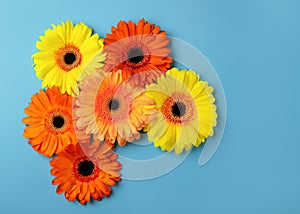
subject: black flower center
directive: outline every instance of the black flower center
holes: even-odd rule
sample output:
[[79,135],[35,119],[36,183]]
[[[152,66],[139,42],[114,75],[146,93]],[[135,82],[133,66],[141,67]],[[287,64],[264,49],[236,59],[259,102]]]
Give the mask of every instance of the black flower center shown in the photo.
[[60,116],[56,116],[54,117],[53,118],[53,119],[52,123],[55,128],[62,128],[64,126],[65,122],[64,118]]
[[76,60],[76,55],[74,53],[70,52],[69,52],[65,54],[64,57],[64,62],[68,65],[69,65],[73,64]]
[[131,63],[136,64],[137,64],[143,60],[144,58],[144,54],[142,49],[138,48],[134,47],[136,48],[131,48],[128,52],[128,59]]
[[109,108],[110,110],[114,110],[114,111],[118,109],[120,105],[118,100],[114,99],[112,99],[109,103]]
[[92,174],[94,170],[94,165],[92,161],[86,160],[82,160],[84,161],[79,162],[78,166],[78,170],[77,168],[79,174],[83,176],[88,176]]
[[176,117],[180,117],[184,116],[184,115],[186,112],[186,105],[184,103],[180,102],[175,102],[173,105],[171,110],[173,115]]

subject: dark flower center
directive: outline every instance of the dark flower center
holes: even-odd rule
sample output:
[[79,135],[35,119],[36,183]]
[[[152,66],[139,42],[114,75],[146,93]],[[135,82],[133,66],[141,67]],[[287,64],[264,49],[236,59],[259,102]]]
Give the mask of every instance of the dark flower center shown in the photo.
[[69,52],[65,54],[64,57],[64,62],[68,65],[69,65],[73,64],[76,60],[76,55],[74,53],[70,52]]
[[136,48],[131,48],[128,52],[128,59],[131,63],[136,64],[137,64],[143,60],[144,58],[144,54],[142,49],[138,48],[134,47]]
[[185,112],[186,114],[186,105],[184,103],[180,102],[175,102],[172,107],[171,111],[172,111],[173,116],[177,117],[181,117],[184,116]]
[[114,111],[118,109],[120,105],[118,100],[114,99],[112,99],[109,103],[109,108],[110,110],[114,110]]
[[64,118],[60,116],[56,116],[54,117],[53,118],[53,119],[52,123],[55,128],[62,128],[64,126],[65,122]]
[[88,176],[92,174],[94,170],[94,165],[92,161],[86,160],[82,160],[84,161],[79,162],[78,166],[78,170],[77,168],[79,174],[83,176]]

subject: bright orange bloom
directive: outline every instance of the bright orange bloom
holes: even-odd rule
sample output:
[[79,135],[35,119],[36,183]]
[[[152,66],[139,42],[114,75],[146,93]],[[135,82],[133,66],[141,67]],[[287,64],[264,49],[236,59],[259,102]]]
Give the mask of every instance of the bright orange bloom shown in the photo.
[[163,71],[165,73],[170,66],[172,59],[168,55],[171,50],[165,47],[170,43],[165,32],[159,29],[161,28],[142,19],[136,24],[131,21],[127,23],[124,21],[120,21],[116,27],[118,28],[112,27],[112,33],[106,35],[105,42],[104,51],[108,54],[105,62],[104,71],[115,72],[118,70],[122,70],[123,74],[123,80],[130,78],[129,80],[134,85],[144,86],[147,84],[151,83],[159,77]]
[[[86,134],[93,134],[94,139],[105,141],[110,144],[115,143],[116,139],[119,145],[123,146],[127,142],[131,142],[140,137],[139,131],[148,125],[150,121],[150,114],[155,111],[155,103],[151,99],[144,95],[144,88],[133,87],[123,82],[121,71],[107,73],[103,71],[98,72],[95,72],[83,80],[79,86],[81,90],[76,99],[76,109],[75,114],[78,119],[76,126],[78,129],[85,130]],[[142,109],[142,106],[149,106],[149,109]]]
[[70,201],[78,200],[82,204],[88,203],[92,197],[95,200],[101,200],[102,198],[110,196],[111,190],[110,186],[114,186],[115,182],[119,182],[121,180],[119,171],[121,168],[121,164],[116,160],[118,156],[113,151],[110,147],[96,140],[91,146],[86,144],[69,145],[65,150],[60,153],[50,161],[50,166],[52,167],[51,174],[55,177],[52,182],[53,185],[58,185],[56,191],[58,194],[65,193],[65,197]]
[[23,119],[23,123],[27,125],[24,131],[24,137],[29,138],[28,143],[38,152],[46,156],[50,157],[54,154],[56,154],[63,150],[67,145],[71,144],[75,144],[77,141],[73,126],[72,115],[72,97],[66,94],[61,94],[58,88],[54,87],[50,89],[48,88],[46,92],[42,90],[38,93],[32,96],[31,101],[25,111],[25,113],[29,116]]

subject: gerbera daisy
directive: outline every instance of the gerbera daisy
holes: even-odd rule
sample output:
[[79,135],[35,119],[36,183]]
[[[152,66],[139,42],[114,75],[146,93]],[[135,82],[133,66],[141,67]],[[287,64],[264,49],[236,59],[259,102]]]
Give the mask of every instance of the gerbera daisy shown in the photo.
[[29,116],[23,119],[23,123],[27,125],[24,131],[24,137],[29,138],[28,143],[32,145],[33,149],[42,154],[49,157],[62,151],[67,145],[76,143],[76,137],[73,126],[72,115],[72,97],[66,94],[61,94],[57,87],[52,88],[48,88],[46,91],[40,90],[40,93],[35,94],[31,99],[32,100],[29,104],[29,106],[25,109],[25,113]]
[[[76,100],[77,109],[75,115],[79,118],[76,125],[80,129],[85,129],[87,134],[93,134],[95,139],[104,140],[109,143],[113,143],[117,140],[120,145],[125,145],[127,142],[131,142],[135,139],[139,139],[140,135],[139,131],[148,125],[150,119],[149,115],[155,111],[154,106],[154,102],[149,98],[143,94],[144,89],[136,87],[131,87],[130,85],[123,82],[121,71],[107,73],[103,71],[98,71],[83,80],[79,87],[81,90]],[[144,110],[140,107],[143,105],[149,106],[149,108]]]
[[[93,156],[91,158],[84,153],[79,143],[76,145],[70,145],[50,161],[51,173],[55,177],[52,182],[53,185],[58,185],[56,191],[58,194],[65,193],[65,197],[70,201],[78,200],[82,204],[89,202],[91,198],[95,200],[101,200],[102,198],[110,196],[111,190],[110,186],[114,186],[115,182],[119,182],[121,180],[119,171],[121,168],[121,164],[116,160],[118,156],[105,144],[101,144],[96,142],[91,145],[95,148],[94,154],[90,153],[88,154]],[[85,149],[89,150],[91,149],[87,148]]]
[[62,93],[68,92],[67,93],[72,96],[78,94],[77,82],[88,75],[96,69],[101,67],[106,55],[102,53],[103,47],[103,39],[99,40],[99,36],[96,34],[92,35],[92,29],[87,26],[83,23],[79,23],[74,26],[72,22],[68,20],[65,24],[63,21],[61,25],[52,25],[53,29],[47,29],[44,36],[40,36],[40,41],[37,41],[36,46],[40,51],[33,55],[34,67],[37,77],[42,80],[42,87],[50,87],[55,86],[59,87]]
[[197,147],[209,136],[213,136],[213,127],[216,126],[216,117],[217,119],[216,107],[214,104],[215,99],[212,94],[213,88],[206,82],[200,81],[199,77],[195,72],[183,70],[179,71],[176,67],[167,71],[166,76],[163,75],[154,83],[146,87],[146,95],[155,101],[158,111],[152,115],[152,119],[148,128],[149,130],[148,135],[149,141],[154,142],[155,147],[161,147],[162,150],[172,151],[174,148],[176,154],[182,153],[183,149],[189,150],[193,145]]
[[111,34],[107,34],[105,40],[104,38],[105,44],[104,50],[107,54],[107,58],[105,62],[104,70],[115,72],[120,69],[123,73],[123,79],[126,80],[130,77],[130,82],[134,85],[144,86],[152,82],[170,67],[172,60],[167,54],[171,51],[165,47],[169,44],[165,31],[161,31],[160,27],[142,19],[136,24],[131,21],[127,23],[125,21],[121,21],[117,24],[117,28],[112,27]]

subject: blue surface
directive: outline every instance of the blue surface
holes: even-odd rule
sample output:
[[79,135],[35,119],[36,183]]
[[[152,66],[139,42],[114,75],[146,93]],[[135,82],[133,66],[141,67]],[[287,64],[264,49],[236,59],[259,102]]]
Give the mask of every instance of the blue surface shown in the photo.
[[[299,132],[300,110],[299,92],[300,64],[299,56],[300,50],[300,1],[254,0],[250,1],[228,0],[166,2],[158,1],[128,1],[128,3],[105,1],[92,1],[88,3],[81,1],[28,1],[7,1],[1,3],[0,14],[1,21],[0,45],[1,71],[1,148],[0,152],[1,168],[1,176],[0,213],[115,213],[214,213],[273,213],[286,213],[293,214],[300,213],[300,155]],[[227,125],[222,143],[216,154],[205,167],[198,167],[197,162],[201,148],[193,150],[187,160],[174,171],[158,179],[137,182],[125,180],[115,187],[110,198],[83,206],[78,203],[68,203],[62,195],[57,195],[51,183],[52,178],[49,173],[48,159],[36,154],[22,136],[24,126],[20,120],[25,116],[23,111],[31,97],[40,87],[41,83],[35,76],[30,57],[36,51],[35,42],[40,34],[53,23],[68,19],[84,22],[92,27],[102,36],[121,19],[137,21],[141,16],[159,25],[171,35],[187,41],[203,52],[214,66],[220,77],[226,94],[228,114]]]

